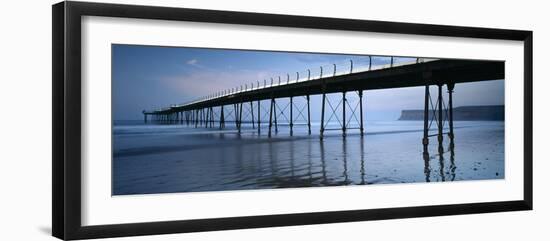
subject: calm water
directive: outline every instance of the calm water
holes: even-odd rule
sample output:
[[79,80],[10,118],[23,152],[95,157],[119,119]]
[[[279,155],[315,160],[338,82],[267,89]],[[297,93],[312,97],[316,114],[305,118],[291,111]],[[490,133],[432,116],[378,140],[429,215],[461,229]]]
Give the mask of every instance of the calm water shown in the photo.
[[312,135],[307,135],[307,126],[295,126],[292,137],[287,126],[280,126],[278,133],[267,139],[267,126],[263,126],[260,135],[250,126],[243,124],[243,131],[239,135],[235,129],[220,130],[216,128],[194,128],[183,125],[144,125],[138,122],[117,122],[114,127],[113,180],[113,195],[184,192],[234,190],[272,188],[373,184],[394,183],[431,182],[491,179],[504,179],[504,122],[455,121],[455,150],[450,149],[445,137],[445,151],[441,156],[437,151],[437,138],[430,138],[430,158],[424,161],[422,153],[422,121],[392,121],[382,122],[366,121],[366,134],[362,137],[354,130],[350,130],[344,139],[339,131],[328,131],[322,141],[318,135],[320,126],[313,124]]

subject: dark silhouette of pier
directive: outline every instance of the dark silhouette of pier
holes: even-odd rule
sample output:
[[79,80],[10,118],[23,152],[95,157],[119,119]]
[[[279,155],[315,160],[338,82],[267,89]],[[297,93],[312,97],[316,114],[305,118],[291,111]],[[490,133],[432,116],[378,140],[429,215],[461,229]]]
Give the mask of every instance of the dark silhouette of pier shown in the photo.
[[[234,123],[239,133],[243,123],[250,123],[260,133],[262,124],[266,124],[262,117],[261,101],[269,101],[268,135],[271,136],[272,128],[277,133],[279,124],[277,117],[284,114],[290,128],[291,136],[297,118],[301,117],[311,135],[311,120],[310,95],[322,95],[320,137],[323,138],[324,131],[339,130],[345,137],[347,130],[358,129],[362,136],[364,132],[363,113],[363,96],[365,91],[379,89],[425,86],[424,111],[424,130],[422,142],[426,156],[430,137],[437,137],[440,151],[442,152],[443,135],[450,137],[451,148],[454,143],[452,98],[455,84],[460,83],[504,79],[504,61],[436,59],[417,58],[412,61],[401,63],[394,62],[394,57],[389,57],[389,65],[374,65],[369,55],[367,65],[355,66],[351,59],[347,65],[322,66],[317,69],[309,69],[305,72],[298,72],[274,79],[252,82],[236,88],[219,91],[191,102],[155,110],[143,111],[145,123],[150,121],[161,124],[184,124],[197,127],[225,128],[227,123]],[[326,94],[341,93],[341,100],[333,106]],[[328,129],[325,125],[335,116],[341,128]],[[355,108],[350,104],[347,97],[350,94],[356,95],[360,98]],[[435,103],[433,103],[429,87],[433,85],[438,87]],[[289,98],[289,103],[282,109],[277,103],[277,99]],[[303,97],[306,101],[305,106],[299,107],[293,99]],[[443,102],[443,86],[447,86],[448,104]],[[429,130],[432,124],[437,125],[437,134],[430,134]],[[243,108],[249,117],[248,121],[243,120]],[[443,133],[444,124],[448,124],[448,133]],[[351,116],[346,116],[346,107],[351,111]],[[330,116],[328,121],[326,115]]]

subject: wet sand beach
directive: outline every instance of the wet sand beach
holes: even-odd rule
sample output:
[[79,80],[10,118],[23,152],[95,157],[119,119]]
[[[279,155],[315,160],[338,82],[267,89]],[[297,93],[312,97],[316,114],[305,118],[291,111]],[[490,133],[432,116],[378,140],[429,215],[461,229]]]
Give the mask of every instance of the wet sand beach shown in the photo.
[[443,144],[445,152],[440,155],[437,151],[437,138],[430,138],[429,159],[424,159],[422,153],[422,121],[366,121],[365,135],[361,136],[356,130],[350,130],[344,139],[340,131],[326,132],[324,139],[319,138],[319,126],[314,124],[312,128],[312,134],[308,135],[306,127],[296,125],[292,137],[287,126],[280,125],[277,134],[267,138],[267,126],[262,126],[261,135],[250,126],[243,124],[243,131],[239,134],[235,129],[221,130],[217,128],[195,128],[182,125],[146,125],[134,123],[118,123],[114,126],[113,147],[113,195],[235,190],[346,185],[412,183],[496,179],[504,179],[504,122],[494,121],[455,121],[455,147],[450,149],[447,137]]

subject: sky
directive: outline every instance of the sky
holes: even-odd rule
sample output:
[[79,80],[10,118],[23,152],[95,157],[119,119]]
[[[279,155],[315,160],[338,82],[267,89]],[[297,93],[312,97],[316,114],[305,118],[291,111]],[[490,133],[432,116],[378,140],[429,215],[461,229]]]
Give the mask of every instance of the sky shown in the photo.
[[[352,59],[356,70],[369,64],[368,56],[352,55],[305,53],[218,49],[127,45],[112,45],[112,95],[114,120],[143,120],[142,111],[183,103],[219,91],[257,83],[263,84],[264,79],[269,83],[272,77],[276,83],[280,75],[282,81],[286,81],[288,72],[291,80],[296,78],[297,71],[301,78],[307,76],[307,69],[311,70],[312,75],[317,75],[322,65],[325,73],[333,71],[333,63],[337,64],[337,71],[348,71]],[[381,90],[369,90],[364,92],[364,100],[365,116],[367,120],[397,120],[402,109],[422,109],[424,102],[424,87],[413,87]],[[504,105],[504,80],[491,81],[457,84],[453,97],[454,107],[470,105]],[[312,96],[311,101],[312,119],[319,119],[321,100],[320,96]],[[385,57],[375,57],[372,64],[389,64],[390,59]],[[328,97],[334,104],[338,103],[340,95],[333,94]],[[397,63],[414,60],[410,58],[400,58],[393,61]],[[348,93],[350,103],[356,102],[357,96]],[[432,88],[435,97],[436,88]]]

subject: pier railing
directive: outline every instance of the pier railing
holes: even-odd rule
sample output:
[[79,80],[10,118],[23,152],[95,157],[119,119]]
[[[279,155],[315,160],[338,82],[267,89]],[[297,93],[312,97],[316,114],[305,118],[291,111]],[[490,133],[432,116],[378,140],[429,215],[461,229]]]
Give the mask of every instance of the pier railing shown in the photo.
[[304,70],[282,74],[260,80],[251,81],[235,87],[221,90],[215,92],[184,103],[177,104],[173,104],[168,107],[154,108],[151,112],[158,112],[170,110],[172,108],[182,107],[214,99],[251,91],[279,86],[292,84],[315,80],[328,77],[340,76],[350,74],[377,70],[428,62],[433,61],[438,59],[424,58],[398,57],[389,56],[366,56],[364,57],[354,58],[333,63],[310,68]]

